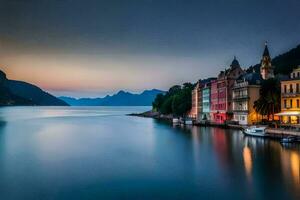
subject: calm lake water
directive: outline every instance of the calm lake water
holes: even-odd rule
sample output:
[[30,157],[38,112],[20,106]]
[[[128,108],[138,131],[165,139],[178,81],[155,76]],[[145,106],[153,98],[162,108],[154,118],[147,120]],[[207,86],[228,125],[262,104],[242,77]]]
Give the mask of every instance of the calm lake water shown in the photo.
[[193,127],[181,128],[151,119],[127,116],[126,113],[139,112],[150,109],[146,107],[8,107],[0,109],[0,199],[66,199],[70,200],[83,199],[254,199],[300,199],[300,145],[282,146],[278,141],[264,140],[259,138],[245,137],[240,131],[215,128]]

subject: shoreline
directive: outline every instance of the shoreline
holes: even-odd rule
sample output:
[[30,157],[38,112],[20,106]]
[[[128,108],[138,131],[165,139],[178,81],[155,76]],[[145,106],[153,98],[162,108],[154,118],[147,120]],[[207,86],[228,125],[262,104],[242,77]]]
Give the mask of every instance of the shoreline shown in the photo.
[[[265,138],[276,139],[280,139],[291,136],[295,136],[300,138],[300,132],[296,130],[291,130],[279,128],[267,128],[266,130],[267,136],[266,134]],[[164,115],[150,110],[142,113],[135,113],[127,114],[127,116],[134,116],[138,117],[151,118],[159,120],[167,121],[171,123],[174,117],[173,115]],[[217,127],[227,129],[234,129],[243,131],[243,130],[246,126],[241,125],[227,124],[221,124],[213,123],[206,121],[208,122],[202,122],[194,123],[190,126],[209,127]]]

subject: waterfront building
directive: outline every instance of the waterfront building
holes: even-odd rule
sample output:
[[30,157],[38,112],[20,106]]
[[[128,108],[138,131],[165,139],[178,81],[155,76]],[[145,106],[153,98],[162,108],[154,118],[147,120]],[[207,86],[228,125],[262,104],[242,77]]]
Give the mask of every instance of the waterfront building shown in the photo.
[[216,78],[212,78],[212,79],[203,85],[202,94],[202,120],[211,120],[210,115],[211,95],[211,81],[216,80]]
[[205,110],[207,110],[207,98],[210,98],[210,93],[208,97],[207,96],[207,89],[208,85],[206,85],[212,81],[210,80],[216,79],[214,78],[207,78],[209,79],[200,80],[197,82],[195,87],[192,92],[192,107],[189,116],[197,121],[204,120],[206,120],[208,116],[204,117],[203,110],[203,89],[205,89],[205,96],[204,94],[205,102],[205,106],[206,106]]
[[202,81],[198,81],[196,84],[196,85],[192,91],[192,107],[190,113],[189,112],[189,117],[195,120],[199,120],[199,116],[201,112],[202,106],[200,104],[200,100],[201,102],[202,104],[201,98],[202,100],[202,97],[200,83]]
[[259,99],[260,93],[260,85],[262,81],[262,78],[260,74],[255,72],[251,72],[253,73],[249,73],[241,75],[235,82],[234,86],[232,90],[233,106],[234,121],[238,122],[241,125],[249,125],[257,123],[261,118],[261,116],[257,113],[253,107],[254,106],[254,102]]
[[232,120],[233,116],[232,107],[232,89],[234,85],[235,80],[242,74],[244,73],[244,72],[240,66],[240,65],[236,58],[235,57],[230,66],[230,68],[220,72],[217,79],[212,81],[211,84],[211,104],[210,113],[211,121],[214,123],[223,123],[228,120]]
[[290,78],[286,80],[282,80],[281,83],[281,112],[275,115],[280,116],[280,120],[282,124],[290,124],[294,125],[296,124],[300,125],[300,66],[297,67],[299,68],[292,70],[294,71],[290,74]]
[[271,61],[272,61],[270,56],[268,48],[267,43],[265,43],[265,47],[262,57],[261,61],[261,65],[260,69],[261,75],[264,80],[272,78],[274,78],[274,67],[272,65]]

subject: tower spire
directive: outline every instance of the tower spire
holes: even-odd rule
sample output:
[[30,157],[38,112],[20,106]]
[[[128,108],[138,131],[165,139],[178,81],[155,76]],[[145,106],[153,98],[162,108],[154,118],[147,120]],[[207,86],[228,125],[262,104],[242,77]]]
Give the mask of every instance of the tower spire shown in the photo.
[[268,49],[267,40],[265,43],[265,48],[263,54],[263,56],[267,56],[270,57],[269,50]]
[[262,78],[265,79],[274,78],[274,67],[272,66],[271,59],[268,48],[267,42],[265,42],[265,46],[264,51],[262,56],[261,65],[260,71],[261,71]]

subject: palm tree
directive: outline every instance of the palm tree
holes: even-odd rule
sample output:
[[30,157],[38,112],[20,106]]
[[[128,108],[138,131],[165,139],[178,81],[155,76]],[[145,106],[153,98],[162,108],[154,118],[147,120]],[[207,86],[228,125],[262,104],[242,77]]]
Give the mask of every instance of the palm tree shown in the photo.
[[274,117],[275,113],[280,111],[280,85],[278,80],[276,79],[267,79],[269,80],[264,80],[261,86],[260,93],[260,98],[256,101],[254,103],[254,108],[257,112],[263,116],[267,115],[268,119],[270,118],[270,114],[272,116],[272,120],[274,120]]

